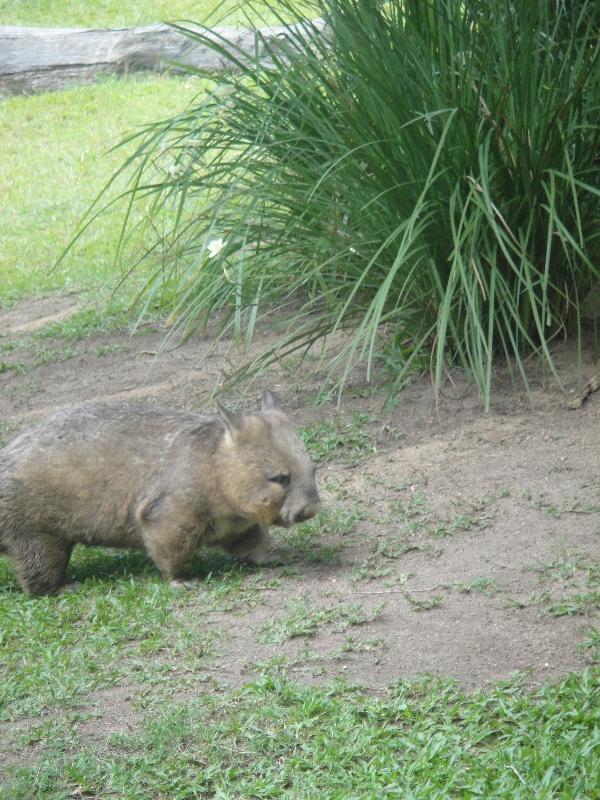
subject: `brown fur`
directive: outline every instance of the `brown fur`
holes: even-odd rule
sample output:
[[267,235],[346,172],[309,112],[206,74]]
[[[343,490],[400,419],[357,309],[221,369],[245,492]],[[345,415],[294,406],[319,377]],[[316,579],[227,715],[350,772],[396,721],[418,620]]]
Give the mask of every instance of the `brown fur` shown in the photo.
[[90,404],[57,414],[13,440],[0,454],[0,550],[13,560],[23,589],[34,595],[53,593],[60,588],[72,549],[75,543],[128,548],[144,548],[167,580],[183,575],[194,552],[202,545],[217,545],[236,557],[262,564],[268,557],[268,527],[273,524],[287,526],[314,516],[321,508],[312,464],[305,449],[273,395],[265,391],[260,413],[242,417],[221,409],[221,416],[205,416],[138,404],[118,403]]

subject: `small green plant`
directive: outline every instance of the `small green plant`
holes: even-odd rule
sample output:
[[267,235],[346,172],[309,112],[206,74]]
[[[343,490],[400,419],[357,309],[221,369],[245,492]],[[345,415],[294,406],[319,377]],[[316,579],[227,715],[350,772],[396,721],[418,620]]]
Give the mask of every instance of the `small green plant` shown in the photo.
[[578,593],[566,596],[552,602],[547,608],[548,613],[556,617],[579,614],[586,614],[594,611],[600,609],[600,591],[589,591],[591,592]]
[[443,597],[437,594],[423,599],[416,597],[405,591],[404,595],[412,610],[418,612],[428,611],[436,608],[442,605],[443,601]]
[[[564,514],[585,515],[590,515],[600,513],[600,506],[596,504],[592,504],[582,505],[581,501],[576,499],[569,503],[564,503],[559,506],[549,501],[542,494],[538,499],[534,501],[535,507],[543,511],[550,516],[556,518],[561,518]],[[533,499],[531,495],[526,494],[527,499]]]
[[0,374],[11,371],[15,371],[24,372],[24,365],[21,363],[15,363],[0,361]]
[[591,664],[600,664],[600,631],[598,628],[592,627],[585,638],[581,643],[579,648],[587,662]]
[[494,579],[491,579],[483,577],[478,577],[468,581],[455,581],[450,585],[458,591],[465,594],[469,594],[476,592],[484,594],[485,596],[490,597],[498,593],[503,591],[503,590]]
[[425,553],[427,556],[435,558],[440,556],[442,550],[427,542],[421,542],[408,539],[390,536],[377,540],[374,549],[375,553],[384,558],[392,560],[398,559],[409,552],[418,551]]
[[536,573],[542,578],[557,580],[572,584],[578,579],[584,581],[588,588],[592,588],[600,584],[600,566],[597,561],[582,553],[569,552],[566,548],[562,548],[556,557],[550,561],[536,563],[525,568]]
[[365,580],[369,581],[389,577],[392,573],[391,567],[380,564],[377,560],[372,557],[356,565],[355,565],[350,573],[349,578],[353,582]]

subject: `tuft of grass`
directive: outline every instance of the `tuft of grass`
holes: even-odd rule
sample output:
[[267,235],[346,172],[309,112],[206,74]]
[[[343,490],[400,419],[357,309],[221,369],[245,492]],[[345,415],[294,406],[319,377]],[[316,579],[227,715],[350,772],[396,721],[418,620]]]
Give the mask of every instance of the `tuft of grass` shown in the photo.
[[485,596],[490,597],[498,593],[504,591],[494,579],[482,577],[478,577],[468,581],[454,581],[451,585],[453,588],[464,594],[470,594],[474,592],[484,593]]
[[10,371],[23,371],[23,364],[19,362],[11,363],[13,362],[0,361],[0,374]]
[[594,627],[589,630],[588,634],[581,644],[580,649],[588,663],[595,664],[600,664],[600,630]]
[[547,611],[553,616],[559,617],[569,615],[586,614],[600,609],[600,591],[596,590],[568,595],[554,601],[548,606]]
[[[321,342],[331,384],[341,389],[356,364],[364,364],[368,378],[378,359],[393,360],[397,387],[413,367],[422,370],[429,356],[438,388],[449,360],[468,369],[489,407],[494,363],[506,359],[515,378],[528,386],[526,354],[535,353],[555,372],[549,343],[566,331],[580,332],[579,305],[598,277],[600,189],[596,159],[600,142],[600,72],[600,8],[595,0],[554,4],[515,0],[407,0],[401,3],[375,3],[370,0],[314,0],[303,5],[303,21],[277,43],[260,42],[271,63],[248,62],[237,48],[196,30],[181,30],[227,59],[235,71],[220,76],[218,86],[187,109],[151,126],[126,145],[138,148],[123,164],[132,177],[126,201],[149,210],[143,221],[125,214],[123,225],[126,234],[151,236],[140,256],[160,250],[165,260],[143,289],[146,303],[153,304],[169,285],[174,335],[185,335],[222,308],[238,336],[250,336],[263,313],[276,308],[289,323],[287,336],[261,356],[263,365]],[[285,21],[295,12],[293,0],[274,0],[267,5]],[[119,241],[119,254],[127,255],[127,236]],[[322,36],[317,17],[325,20],[328,35]]]
[[442,605],[443,601],[443,597],[440,595],[432,595],[431,597],[423,598],[418,598],[405,591],[404,595],[412,610],[418,612],[428,611],[436,608]]

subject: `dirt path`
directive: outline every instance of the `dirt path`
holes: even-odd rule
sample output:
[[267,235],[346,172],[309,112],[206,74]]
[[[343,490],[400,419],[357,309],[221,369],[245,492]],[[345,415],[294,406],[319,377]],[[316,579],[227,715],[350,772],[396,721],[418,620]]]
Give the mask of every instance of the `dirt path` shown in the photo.
[[[213,663],[214,680],[235,685],[252,679],[257,662],[281,663],[298,680],[325,681],[336,675],[378,689],[397,679],[424,672],[457,678],[466,688],[481,686],[521,669],[533,684],[584,666],[587,656],[581,645],[592,626],[599,627],[600,519],[600,395],[593,395],[580,411],[570,411],[547,375],[533,382],[532,406],[499,379],[494,413],[484,416],[474,392],[457,383],[437,414],[428,377],[416,381],[403,392],[392,412],[381,412],[385,394],[376,387],[351,386],[336,419],[334,405],[312,405],[321,377],[303,370],[301,386],[293,384],[299,373],[277,367],[261,380],[251,396],[267,385],[278,392],[298,425],[314,428],[317,445],[326,451],[319,479],[328,512],[316,537],[278,535],[279,553],[291,566],[263,570],[251,576],[260,591],[236,610],[210,613],[201,623],[219,633],[219,647]],[[32,338],[32,333],[52,319],[65,320],[78,309],[73,296],[27,302],[0,316],[0,436],[7,442],[15,433],[54,410],[86,400],[133,397],[189,409],[207,408],[214,383],[244,355],[197,337],[169,353],[158,351],[163,333],[149,327],[133,337],[124,332],[94,335],[79,341]],[[564,346],[556,355],[566,386],[575,386],[574,355]],[[303,624],[313,624],[314,636],[296,634]],[[590,360],[585,377],[595,371]]]

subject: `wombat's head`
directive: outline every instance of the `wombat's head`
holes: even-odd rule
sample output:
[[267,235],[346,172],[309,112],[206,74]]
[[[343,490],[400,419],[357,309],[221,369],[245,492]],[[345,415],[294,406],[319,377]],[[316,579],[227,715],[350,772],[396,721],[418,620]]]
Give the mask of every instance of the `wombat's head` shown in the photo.
[[320,511],[320,501],[315,480],[315,468],[304,446],[272,393],[266,390],[263,395],[260,414],[242,417],[220,408],[226,427],[219,449],[220,484],[230,506],[236,514],[265,526],[272,525],[289,526],[315,516]]

